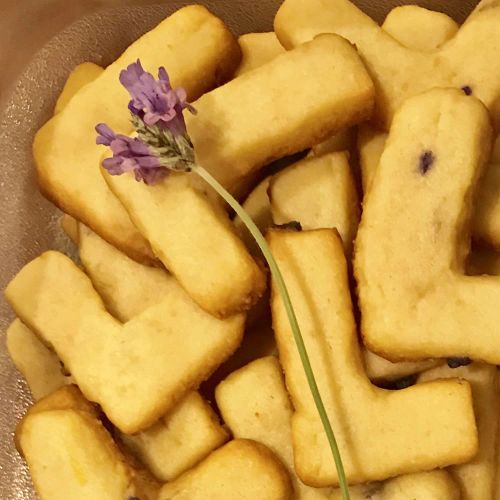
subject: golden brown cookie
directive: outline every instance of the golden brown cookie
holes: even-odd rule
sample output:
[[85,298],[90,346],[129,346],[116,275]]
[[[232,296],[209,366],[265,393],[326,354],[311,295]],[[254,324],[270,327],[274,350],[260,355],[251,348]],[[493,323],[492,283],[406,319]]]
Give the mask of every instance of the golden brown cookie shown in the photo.
[[[42,500],[85,500],[92,498],[107,500],[123,499],[132,497],[153,500],[156,496],[147,494],[143,488],[142,481],[138,474],[122,454],[107,431],[98,419],[94,410],[84,399],[75,386],[64,388],[34,406],[21,421],[16,431],[16,439],[19,450],[27,462],[35,488]],[[153,480],[149,479],[149,485],[154,484]]]
[[326,3],[322,0],[285,0],[278,11],[274,23],[275,31],[281,43],[288,49],[295,47],[323,33],[334,33],[344,37],[357,47],[374,81],[377,91],[375,121],[382,127],[388,129],[396,111],[407,98],[436,87],[452,87],[463,90],[467,95],[471,94],[483,101],[493,115],[500,120],[500,79],[500,60],[497,55],[500,48],[500,33],[498,26],[500,19],[500,4],[487,5],[488,0],[483,0],[453,38],[439,49],[431,53],[405,47],[386,32],[349,0],[332,0]]
[[361,122],[371,116],[374,94],[372,81],[354,47],[343,38],[333,35],[323,35],[275,58],[268,63],[233,80],[225,85],[206,94],[194,103],[199,113],[187,117],[188,130],[194,145],[198,162],[207,169],[227,188],[237,193],[240,183],[271,161],[303,150],[327,138],[345,127]]
[[127,213],[109,189],[101,176],[99,169],[102,158],[102,148],[95,144],[96,134],[94,128],[99,122],[105,122],[117,132],[126,134],[133,131],[127,106],[129,98],[127,91],[119,83],[119,72],[139,58],[146,70],[156,73],[160,65],[167,68],[173,85],[185,87],[189,99],[193,100],[231,76],[240,59],[240,50],[236,40],[221,21],[202,6],[190,6],[179,10],[133,44],[95,80],[81,89],[70,101],[67,106],[40,129],[35,138],[33,149],[40,187],[44,194],[65,212],[85,223],[104,238],[136,260],[152,263],[155,258],[148,243],[131,222]]
[[274,223],[278,225],[286,224],[294,221],[299,222],[303,229],[336,228],[340,235],[347,255],[351,254],[353,241],[355,236],[359,219],[360,210],[358,197],[354,179],[349,161],[349,155],[345,152],[338,153],[334,152],[318,156],[310,156],[286,168],[271,179],[268,192],[271,203],[271,209]]
[[95,80],[104,70],[103,68],[91,62],[85,62],[76,66],[72,71],[68,77],[62,91],[57,100],[54,111],[55,115],[64,109],[72,98],[77,94],[79,90],[87,84]]
[[112,176],[103,170],[106,182],[128,211],[132,220],[149,241],[155,253],[197,304],[212,315],[222,318],[250,309],[262,295],[266,287],[266,275],[249,253],[239,238],[225,211],[215,206],[205,194],[191,185],[190,174],[172,174],[153,186],[137,182],[131,173],[120,176]]
[[[345,259],[340,239],[333,229],[304,232],[272,231],[268,236],[273,253],[284,276],[323,400],[337,439],[349,484],[372,481],[464,462],[473,457],[477,450],[477,437],[470,388],[467,382],[455,380],[438,381],[431,384],[416,385],[399,391],[387,391],[371,385],[364,371],[353,314]],[[309,388],[281,298],[273,284],[272,312],[274,328],[280,357],[295,412],[292,418],[292,433],[296,472],[307,485],[318,486],[338,485],[338,479],[329,445]]]
[[493,363],[500,362],[500,333],[498,329],[500,292],[500,279],[493,277],[470,277],[464,275],[465,262],[470,250],[469,238],[473,204],[480,176],[488,160],[491,131],[488,113],[479,101],[456,90],[436,89],[410,99],[405,103],[396,116],[365,205],[356,243],[355,272],[359,290],[363,337],[368,348],[392,360],[406,360],[464,356]]
[[239,66],[235,72],[235,76],[239,76],[245,73],[261,66],[269,62],[279,55],[284,53],[285,49],[281,45],[274,32],[267,32],[263,33],[248,33],[241,35],[238,39],[242,54],[242,59]]
[[195,388],[235,351],[242,339],[244,317],[240,315],[221,321],[206,313],[193,303],[181,288],[173,289],[155,305],[123,324],[108,313],[87,276],[68,258],[57,252],[47,252],[24,267],[7,288],[6,295],[18,316],[47,344],[51,345],[88,399],[99,403],[108,417],[122,432],[135,433],[148,428],[178,402],[186,393]]
[[292,500],[292,486],[286,469],[270,450],[263,445],[253,441],[240,439],[235,439],[213,453],[198,465],[161,489],[158,500],[257,500]]
[[448,469],[460,487],[463,500],[491,500],[494,496],[495,460],[497,449],[497,442],[498,416],[500,407],[496,384],[497,370],[495,366],[474,363],[455,368],[451,368],[445,364],[441,366],[427,371],[421,374],[417,381],[421,383],[441,379],[445,379],[458,377],[467,380],[471,385],[479,439],[479,450],[477,455],[468,463],[451,467]]

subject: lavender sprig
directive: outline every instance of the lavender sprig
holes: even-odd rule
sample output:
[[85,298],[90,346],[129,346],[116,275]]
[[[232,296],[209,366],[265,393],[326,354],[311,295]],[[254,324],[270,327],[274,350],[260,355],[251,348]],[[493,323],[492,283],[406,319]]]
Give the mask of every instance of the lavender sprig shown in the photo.
[[169,171],[184,172],[192,171],[205,180],[233,209],[245,224],[260,248],[268,264],[284,304],[298,351],[315,404],[328,439],[338,474],[343,500],[349,500],[349,490],[342,461],[334,433],[319,390],[291,300],[283,276],[266,240],[252,219],[234,197],[206,170],[195,162],[194,148],[187,132],[183,112],[184,108],[195,114],[195,110],[186,100],[186,92],[180,88],[172,89],[167,72],[163,67],[159,69],[157,81],[150,73],[145,72],[139,60],[120,73],[120,81],[129,91],[131,98],[129,105],[132,123],[137,134],[137,139],[115,134],[106,124],[96,125],[98,135],[96,143],[110,146],[114,156],[103,161],[103,166],[111,175],[119,175],[133,170],[137,181],[143,181],[147,184],[154,184],[167,176]]

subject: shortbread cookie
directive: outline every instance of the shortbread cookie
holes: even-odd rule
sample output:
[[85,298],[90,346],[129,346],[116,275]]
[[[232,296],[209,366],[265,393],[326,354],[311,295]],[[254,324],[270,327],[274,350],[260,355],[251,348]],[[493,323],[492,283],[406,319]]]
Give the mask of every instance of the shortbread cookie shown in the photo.
[[[272,178],[268,191],[270,195],[272,213],[275,224],[284,224],[294,221],[300,222],[302,229],[336,228],[340,233],[346,254],[350,255],[359,219],[359,201],[347,154],[343,153],[329,153],[319,157],[311,156],[287,168]],[[423,371],[436,365],[438,361],[394,363],[364,349],[364,354],[367,373],[370,379],[378,382],[394,380]],[[261,206],[266,207],[263,200]]]
[[22,420],[16,431],[16,439],[19,450],[27,462],[35,488],[42,500],[87,500],[91,498],[106,500],[137,498],[152,500],[156,497],[148,495],[142,488],[136,472],[127,462],[107,431],[98,419],[96,413],[91,406],[87,404],[75,386],[61,389],[61,393],[40,402],[40,408],[35,405]]
[[131,173],[120,176],[113,176],[103,171],[106,181],[128,211],[132,220],[149,241],[156,255],[174,275],[192,299],[206,311],[218,317],[224,317],[250,309],[262,295],[266,287],[266,276],[248,252],[236,233],[225,211],[217,209],[205,194],[192,186],[189,174],[172,174],[153,186],[137,182]]
[[62,366],[56,354],[48,349],[29,328],[22,323],[18,318],[11,323],[6,333],[6,339],[7,349],[16,367],[27,381],[29,388],[34,399],[38,400],[44,397],[65,385],[70,378],[64,375]]
[[[415,6],[403,6],[394,8],[384,22],[383,28],[402,44],[410,48],[425,50],[430,50],[436,48],[452,37],[455,31],[456,23],[449,17],[441,13],[431,11]],[[475,239],[500,248],[500,154],[497,159],[495,148],[492,157],[492,163],[488,168],[481,184],[480,193],[477,198],[472,234]],[[384,147],[387,135],[367,125],[359,127],[358,138],[359,156],[362,178],[363,190],[366,194]]]
[[239,76],[245,73],[261,66],[269,62],[279,55],[283,54],[285,50],[278,40],[274,32],[267,32],[263,33],[248,33],[240,36],[238,39],[242,54],[242,58],[239,66],[234,76]]
[[500,282],[498,278],[464,276],[465,261],[470,247],[468,235],[475,191],[488,157],[491,134],[488,114],[479,101],[456,90],[437,89],[408,100],[396,116],[365,205],[356,243],[355,271],[359,290],[363,337],[368,348],[392,360],[403,360],[466,356],[492,363],[500,362],[500,340],[498,304],[500,300]]
[[[120,439],[129,450],[160,480],[164,481],[173,479],[195,465],[227,440],[228,436],[208,403],[194,390],[150,428],[133,436],[118,433]],[[72,378],[63,375],[61,363],[55,354],[42,344],[35,334],[17,319],[8,330],[7,337],[9,352],[17,367],[26,379],[35,400],[45,397],[71,382]]]
[[242,338],[244,317],[240,315],[221,321],[209,315],[194,304],[180,287],[140,314],[123,325],[107,312],[87,276],[68,258],[57,252],[47,252],[23,268],[6,289],[7,298],[22,321],[36,332],[44,342],[51,345],[88,399],[99,403],[112,423],[125,433],[135,433],[148,428],[178,402],[187,392],[196,387],[236,350]]
[[212,454],[197,466],[174,481],[165,485],[160,491],[158,500],[228,500],[232,499],[245,500],[288,500],[292,498],[292,488],[288,474],[284,466],[274,455],[270,450],[263,445],[249,440],[237,439],[230,442]]
[[[266,445],[276,454],[289,469],[297,500],[342,499],[341,490],[329,488],[314,488],[304,485],[296,475],[294,469],[291,431],[290,422],[293,412],[286,389],[281,368],[276,358],[266,357],[255,361],[235,372],[217,387],[217,402],[223,417],[235,437],[253,439]],[[364,500],[371,498],[378,500],[459,500],[460,496],[458,488],[446,471],[433,471],[426,473],[415,473],[389,480],[383,483],[372,483],[368,485],[351,486],[349,490],[352,500]]]
[[[133,436],[120,435],[122,440],[159,480],[165,481],[173,479],[195,465],[212,451],[223,444],[228,437],[208,403],[195,391],[189,393],[171,410],[149,429]],[[179,287],[174,278],[163,270],[142,265],[129,258],[84,226],[80,224],[80,258],[94,286],[103,299],[108,309],[119,319],[124,322],[128,321],[167,298],[171,293],[176,294]]]
[[460,486],[463,500],[492,500],[494,493],[495,461],[497,446],[498,413],[500,408],[496,385],[496,366],[472,363],[458,368],[451,368],[445,365],[432,369],[420,375],[418,382],[427,382],[432,380],[454,378],[458,377],[467,380],[471,385],[479,439],[479,453],[467,464],[450,467],[450,471]]
[[329,153],[322,156],[311,156],[292,165],[276,175],[270,180],[269,195],[271,202],[271,209],[274,223],[280,225],[295,221],[299,222],[303,229],[336,228],[342,239],[346,253],[350,255],[357,228],[359,217],[359,202],[355,184],[348,158],[348,153]]
[[[475,240],[488,244],[500,249],[500,162],[489,164],[480,183],[479,192],[476,198],[473,212],[472,235]],[[363,189],[366,194],[374,176],[387,139],[387,135],[367,125],[360,127],[358,134],[358,142],[360,163],[362,175]]]
[[500,59],[498,53],[500,46],[500,4],[486,5],[487,0],[483,0],[453,38],[439,49],[430,53],[405,47],[386,32],[349,0],[332,0],[326,3],[322,0],[285,0],[277,13],[274,24],[275,31],[281,43],[288,49],[296,47],[322,33],[333,33],[343,36],[357,47],[374,81],[377,91],[375,121],[387,130],[396,111],[407,98],[435,87],[454,87],[479,98],[489,108],[490,112],[500,120],[500,78]]
[[[373,483],[365,485],[358,485],[350,488],[350,496],[351,500],[462,500],[460,490],[458,486],[453,480],[450,474],[443,470],[432,470],[434,471],[409,474],[405,475],[380,483]],[[342,500],[341,492],[337,490],[329,500]]]
[[[387,391],[371,385],[364,371],[357,338],[348,282],[347,267],[340,239],[333,229],[305,232],[271,231],[268,236],[273,253],[284,276],[323,400],[337,439],[349,483],[354,484],[465,462],[473,457],[477,450],[477,438],[470,387],[466,381],[450,380],[413,386],[400,391]],[[272,312],[274,329],[281,361],[295,412],[292,418],[292,432],[296,471],[303,481],[314,486],[338,485],[338,477],[328,442],[308,386],[286,313],[280,297],[273,284]]]
[[364,359],[366,374],[371,381],[378,383],[397,381],[404,378],[424,371],[443,363],[443,360],[432,359],[424,361],[410,361],[392,362],[366,349],[362,350]]
[[379,131],[369,125],[365,124],[359,127],[358,132],[357,142],[359,154],[359,162],[361,174],[362,186],[365,198],[368,193],[377,169],[380,159],[385,147],[387,138],[387,134]]
[[333,488],[313,488],[302,483],[295,473],[290,422],[293,411],[286,389],[282,372],[277,357],[265,357],[255,361],[234,372],[217,386],[216,393],[216,400],[223,419],[228,426],[235,438],[251,439],[265,445],[274,452],[287,468],[293,483],[294,493],[294,498],[298,500],[309,500],[330,499],[333,492]]
[[174,277],[162,269],[148,266],[139,263],[128,257],[82,224],[79,224],[78,233],[80,259],[94,287],[101,297],[108,311],[122,322],[126,322],[167,298],[171,293],[178,294],[179,285]]
[[[134,436],[119,435],[123,442],[160,480],[170,480],[192,467],[212,451],[224,443],[228,437],[210,407],[197,392],[191,392],[171,410],[150,428]],[[163,271],[140,264],[127,257],[87,228],[80,224],[80,257],[94,286],[104,299],[106,305],[118,319],[125,322],[161,301],[178,286],[173,278]],[[41,343],[33,332],[16,319],[7,333],[9,353],[29,384],[35,399],[46,395],[67,383],[72,379],[63,375],[58,357]]]
[[270,161],[301,151],[322,141],[348,126],[356,124],[370,117],[374,98],[374,88],[370,77],[354,47],[342,38],[334,35],[323,35],[277,57],[265,65],[239,77],[207,94],[194,103],[199,113],[187,117],[188,130],[194,145],[198,162],[205,167],[228,189],[238,193],[239,184]]
[[[458,29],[457,23],[450,17],[440,12],[431,11],[415,5],[405,5],[393,8],[383,23],[382,28],[400,43],[411,49],[426,51],[434,50],[442,45],[455,35]],[[367,125],[361,125],[358,130],[358,144],[363,192],[367,193],[381,155],[385,146],[387,135]]]
[[133,225],[127,213],[106,185],[99,171],[103,149],[95,144],[95,125],[104,121],[117,132],[128,133],[132,131],[128,107],[129,95],[119,82],[119,72],[139,58],[146,70],[155,73],[161,65],[167,68],[173,85],[185,87],[190,100],[195,99],[229,77],[239,62],[240,50],[236,40],[220,20],[201,6],[190,6],[179,10],[133,44],[95,80],[84,87],[73,97],[65,108],[40,129],[34,140],[34,154],[41,190],[65,212],[82,221],[107,240],[135,259],[150,262],[154,260],[154,256],[147,242]]
[[427,51],[431,51],[440,47],[457,34],[459,27],[457,23],[450,17],[443,13],[430,10],[414,5],[405,5],[393,8],[387,16],[382,25],[383,30],[394,38],[403,45],[416,50]]
[[228,440],[228,434],[220,424],[216,415],[210,406],[198,392],[191,392],[157,423],[149,429],[133,436],[121,435],[121,439],[130,450],[148,467],[158,480],[165,481],[173,480],[182,473],[195,465]]
[[[393,8],[386,18],[382,26],[384,30],[405,46],[420,50],[433,50],[440,46],[454,36],[458,29],[457,23],[448,16],[440,12],[431,11],[415,5],[406,5]],[[324,142],[313,147],[314,153],[319,154],[338,151],[351,150],[355,142],[355,129],[348,128]],[[363,187],[366,179],[362,177]]]
[[91,62],[85,62],[76,66],[70,74],[56,103],[54,111],[55,115],[65,108],[74,95],[76,95],[82,87],[95,80],[104,70],[103,68]]

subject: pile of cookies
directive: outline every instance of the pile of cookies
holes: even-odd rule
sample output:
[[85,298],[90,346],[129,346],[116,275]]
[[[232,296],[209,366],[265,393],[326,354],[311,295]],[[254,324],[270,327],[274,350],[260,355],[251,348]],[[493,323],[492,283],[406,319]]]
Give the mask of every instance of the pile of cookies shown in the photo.
[[446,15],[414,6],[395,8],[380,27],[348,0],[284,0],[275,18],[274,33],[249,33],[236,40],[221,20],[200,5],[181,8],[133,44],[107,69],[83,62],[70,75],[51,118],[35,136],[33,152],[41,191],[65,213],[61,225],[78,250],[78,263],[56,250],[44,253],[24,267],[4,291],[17,317],[6,334],[11,359],[27,380],[35,402],[15,430],[16,446],[28,464],[36,491],[43,500],[341,499],[337,470],[306,379],[282,300],[243,221],[230,214],[215,192],[191,173],[172,174],[153,187],[135,181],[132,175],[112,176],[100,168],[104,150],[95,144],[95,124],[104,122],[120,133],[131,134],[127,91],[119,84],[119,72],[138,58],[150,73],[166,66],[174,86],[184,87],[198,114],[185,117],[197,158],[241,203],[266,237],[286,282],[326,409],[336,435],[353,500],[492,500],[500,497],[499,404],[497,365],[500,359],[500,141],[494,142],[500,123],[500,0],[483,0],[461,28]]

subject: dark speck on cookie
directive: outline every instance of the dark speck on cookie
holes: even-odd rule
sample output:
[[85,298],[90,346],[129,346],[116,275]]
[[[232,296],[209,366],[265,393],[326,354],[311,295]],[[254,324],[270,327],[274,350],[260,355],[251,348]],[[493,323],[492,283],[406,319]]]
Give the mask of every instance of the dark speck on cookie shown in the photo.
[[419,171],[422,175],[426,175],[428,171],[432,168],[435,158],[433,152],[429,150],[425,150],[420,156],[419,161]]
[[472,89],[469,85],[464,85],[466,86],[462,86],[461,89],[464,93],[465,95],[469,96],[473,94],[473,90]]
[[448,366],[453,369],[462,366],[466,366],[472,363],[471,359],[467,357],[456,357],[452,358],[448,358],[447,361]]

